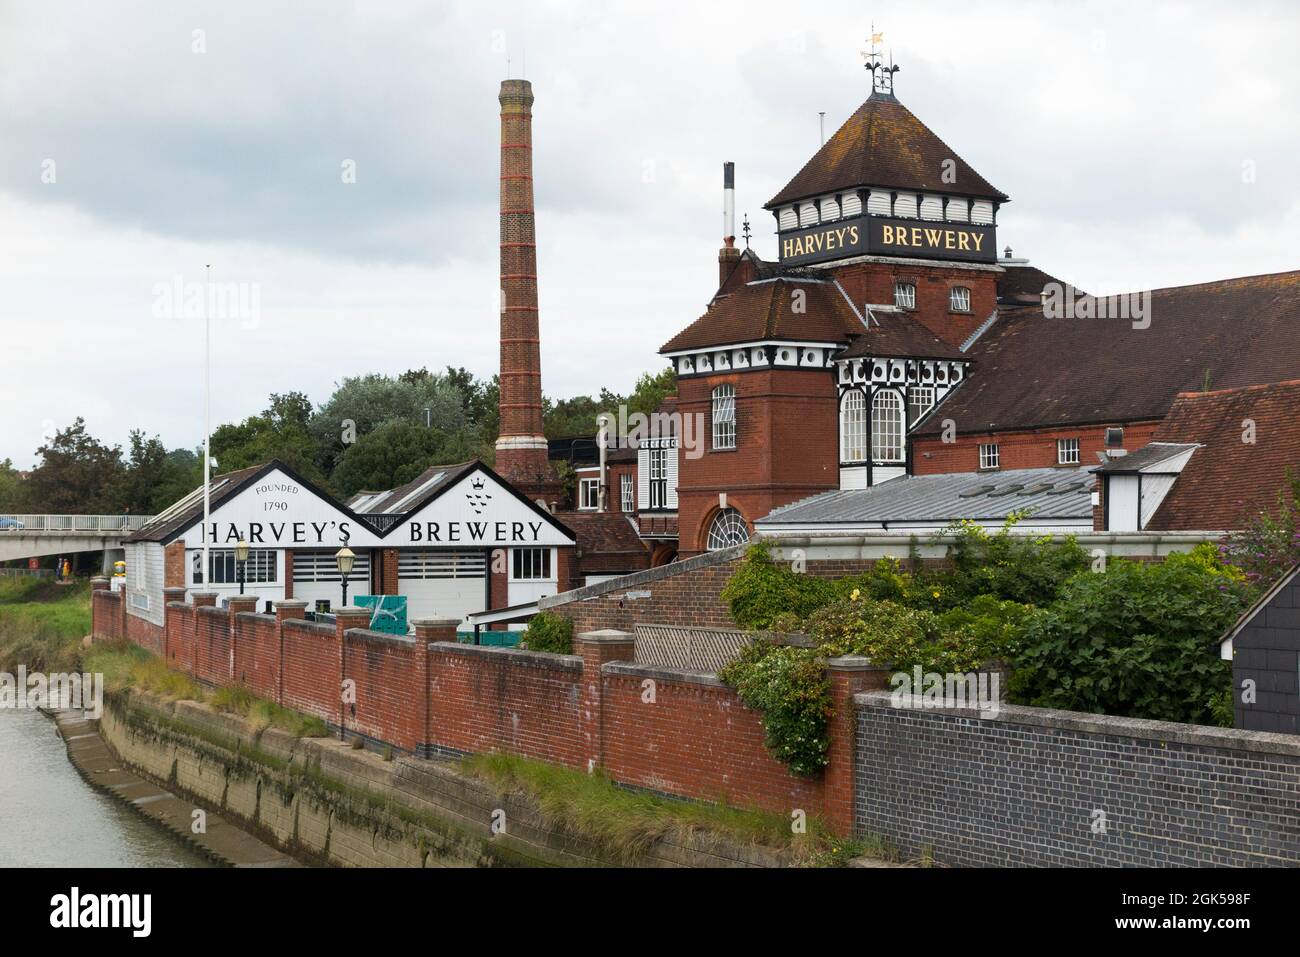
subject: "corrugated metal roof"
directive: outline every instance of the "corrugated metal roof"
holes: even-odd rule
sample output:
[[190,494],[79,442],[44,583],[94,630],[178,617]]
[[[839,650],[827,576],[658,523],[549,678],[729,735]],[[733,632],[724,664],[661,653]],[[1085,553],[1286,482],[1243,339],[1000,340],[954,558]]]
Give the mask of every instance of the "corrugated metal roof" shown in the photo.
[[903,477],[867,489],[827,492],[778,509],[756,523],[759,527],[776,525],[929,522],[948,522],[961,519],[984,520],[1003,520],[1013,511],[1032,510],[1033,518],[1089,519],[1092,515],[1091,492],[1095,480],[1084,467],[1062,469],[1055,467],[979,473],[958,473]]

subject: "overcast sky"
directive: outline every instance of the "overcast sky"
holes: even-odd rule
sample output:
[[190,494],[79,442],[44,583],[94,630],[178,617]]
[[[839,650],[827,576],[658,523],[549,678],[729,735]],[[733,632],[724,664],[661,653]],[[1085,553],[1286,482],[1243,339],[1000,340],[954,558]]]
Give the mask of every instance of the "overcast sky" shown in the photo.
[[0,2],[0,456],[27,468],[43,436],[83,415],[94,435],[123,444],[132,427],[161,435],[169,446],[194,446],[202,435],[202,321],[158,314],[159,285],[199,282],[211,262],[214,281],[244,283],[260,296],[258,316],[215,324],[213,424],[260,412],[270,391],[302,390],[319,404],[343,376],[460,364],[485,377],[497,369],[498,82],[508,74],[533,81],[544,390],[555,397],[629,387],[641,372],[662,367],[658,346],[698,316],[717,283],[722,161],[736,161],[738,215],[749,212],[759,254],[775,259],[773,220],[761,208],[818,148],[818,111],[826,111],[828,136],[870,93],[861,55],[872,18],[898,61],[897,96],[1012,202],[1000,212],[999,244],[1089,291],[1113,293],[1300,267],[1299,15],[1295,4],[806,2],[322,2]]

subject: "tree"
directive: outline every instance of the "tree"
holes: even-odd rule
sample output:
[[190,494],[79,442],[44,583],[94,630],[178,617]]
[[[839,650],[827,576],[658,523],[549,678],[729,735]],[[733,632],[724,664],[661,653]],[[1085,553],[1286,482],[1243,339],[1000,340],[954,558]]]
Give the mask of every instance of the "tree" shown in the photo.
[[78,417],[72,426],[60,431],[47,443],[36,450],[42,461],[28,480],[30,508],[52,514],[99,513],[109,514],[119,512],[124,504],[118,497],[124,470],[121,447],[104,445],[86,432],[84,418]]
[[627,399],[629,414],[638,413],[648,415],[657,410],[665,398],[676,393],[676,374],[673,366],[667,366],[656,374],[648,372],[642,374],[638,380],[631,395]]
[[459,432],[449,434],[439,429],[399,421],[387,423],[363,435],[344,452],[332,477],[335,485],[344,495],[351,496],[362,490],[379,491],[395,488],[412,481],[430,466],[464,461],[473,457],[467,435]]
[[466,426],[460,389],[446,379],[423,370],[413,370],[397,378],[376,374],[344,379],[310,422],[309,429],[320,450],[319,465],[332,473],[350,444],[390,423],[398,422],[413,425],[431,424],[447,434],[458,432]]
[[247,418],[242,423],[221,425],[213,433],[211,439],[212,455],[222,473],[262,465],[276,458],[316,484],[327,485],[326,473],[317,465],[321,450],[308,427],[311,410],[310,401],[299,392],[285,395],[271,394],[268,408],[261,414]]
[[11,459],[5,459],[0,464],[0,512],[9,513],[23,513],[28,511],[29,490],[25,478],[13,465]]

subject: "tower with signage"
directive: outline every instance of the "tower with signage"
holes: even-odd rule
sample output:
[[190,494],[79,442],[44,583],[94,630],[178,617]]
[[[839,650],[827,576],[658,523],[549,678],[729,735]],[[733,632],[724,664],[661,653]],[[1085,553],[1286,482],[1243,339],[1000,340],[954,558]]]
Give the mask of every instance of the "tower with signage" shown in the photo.
[[678,374],[680,411],[703,421],[702,440],[693,457],[684,444],[679,453],[680,554],[687,555],[742,542],[756,520],[782,505],[828,489],[866,487],[910,472],[910,434],[971,371],[963,350],[996,313],[998,275],[996,224],[998,208],[1008,200],[894,96],[895,67],[873,51],[867,61],[874,80],[872,94],[766,206],[776,219],[778,260],[770,264],[748,254],[723,263],[722,284],[705,314],[662,347]]

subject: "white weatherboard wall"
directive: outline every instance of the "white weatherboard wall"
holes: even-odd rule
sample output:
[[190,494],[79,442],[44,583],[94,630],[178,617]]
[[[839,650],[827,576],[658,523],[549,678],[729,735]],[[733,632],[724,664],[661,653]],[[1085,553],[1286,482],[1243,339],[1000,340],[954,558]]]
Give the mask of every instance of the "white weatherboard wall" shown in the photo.
[[553,521],[486,474],[478,471],[469,474],[393,529],[383,541],[383,547],[465,548],[511,546],[555,546],[572,545],[575,541]]
[[[383,544],[377,535],[354,520],[330,501],[317,495],[277,469],[235,496],[220,503],[212,514],[212,523],[215,527],[214,547],[232,547],[243,536],[253,548],[301,549],[306,548],[340,548],[344,532],[350,536],[349,548],[379,547]],[[203,548],[204,524],[199,522],[185,532],[186,549]]]
[[127,565],[126,608],[127,613],[160,626],[164,624],[165,607],[163,602],[164,570],[164,549],[162,545],[152,542],[126,543],[125,548]]

